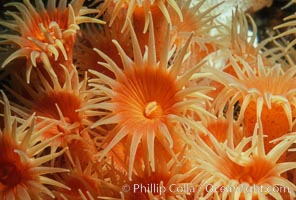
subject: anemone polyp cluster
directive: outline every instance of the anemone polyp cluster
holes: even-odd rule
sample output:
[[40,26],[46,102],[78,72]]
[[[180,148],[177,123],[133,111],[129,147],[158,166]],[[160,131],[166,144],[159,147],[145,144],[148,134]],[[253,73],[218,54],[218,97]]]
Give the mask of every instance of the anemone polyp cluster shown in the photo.
[[[0,200],[77,200],[114,199],[181,200],[205,199],[213,200],[296,199],[296,156],[295,152],[296,134],[296,83],[295,14],[284,18],[282,23],[275,27],[275,34],[257,43],[258,30],[255,22],[250,14],[245,11],[251,8],[236,7],[230,8],[231,16],[230,22],[221,21],[220,15],[227,2],[217,1],[213,5],[205,0],[96,0],[90,1],[80,0],[16,1],[12,0],[3,6],[6,11],[0,21],[0,92]],[[262,7],[261,3],[252,1],[252,8]],[[286,7],[295,7],[292,0]]]

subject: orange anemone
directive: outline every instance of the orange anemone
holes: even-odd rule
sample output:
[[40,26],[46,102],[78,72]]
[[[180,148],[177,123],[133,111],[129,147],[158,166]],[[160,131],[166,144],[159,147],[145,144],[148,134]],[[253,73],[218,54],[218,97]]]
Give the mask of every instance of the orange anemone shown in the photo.
[[0,131],[0,195],[0,199],[22,199],[26,200],[35,199],[40,199],[42,195],[47,195],[53,198],[55,197],[46,185],[53,185],[57,187],[61,187],[65,189],[70,189],[59,182],[56,181],[47,177],[47,174],[50,174],[60,172],[68,172],[67,169],[47,167],[43,164],[58,157],[64,153],[65,149],[56,153],[55,152],[44,156],[38,156],[40,152],[50,145],[50,142],[60,135],[58,135],[46,141],[40,142],[37,136],[43,133],[39,131],[35,125],[35,116],[33,115],[22,123],[20,125],[17,118],[11,116],[10,106],[7,98],[3,93],[5,106],[4,115],[4,129]]
[[207,71],[212,73],[217,81],[225,85],[225,87],[217,97],[214,102],[215,111],[222,113],[226,105],[233,107],[236,102],[239,102],[241,107],[238,119],[239,123],[243,122],[246,135],[249,136],[253,134],[254,126],[260,118],[262,121],[264,133],[269,137],[266,140],[266,150],[268,151],[275,145],[268,142],[286,134],[292,129],[293,118],[292,114],[295,106],[295,94],[296,80],[294,76],[296,73],[296,68],[291,68],[284,72],[280,65],[275,65],[272,67],[266,67],[263,63],[259,55],[256,68],[252,68],[244,61],[240,58],[240,62],[244,64],[244,72],[235,61],[232,61],[236,76],[231,76],[231,75],[216,69],[210,68]]
[[[110,13],[111,11],[111,17],[109,25],[111,26],[118,15],[122,10],[122,9],[126,10],[126,20],[123,26],[123,30],[127,28],[128,24],[128,18],[129,20],[133,19],[133,15],[136,13],[143,13],[144,19],[144,28],[143,32],[146,32],[148,29],[149,23],[153,22],[152,21],[149,16],[149,12],[151,12],[151,9],[157,7],[162,13],[165,18],[170,25],[171,23],[172,25],[170,16],[168,12],[168,5],[171,6],[178,15],[181,21],[183,20],[182,15],[180,9],[175,1],[176,0],[158,0],[154,1],[150,0],[142,0],[138,1],[134,0],[123,0],[115,1],[111,0],[109,3],[109,8],[114,8],[109,11]],[[155,23],[154,20],[153,23]]]
[[155,169],[155,140],[157,140],[171,156],[175,156],[172,150],[174,143],[172,135],[177,135],[182,133],[174,133],[174,123],[186,123],[185,113],[190,110],[197,113],[201,118],[209,113],[198,105],[208,97],[199,92],[200,87],[187,88],[186,85],[199,66],[193,68],[182,75],[178,76],[181,68],[183,59],[190,41],[189,39],[185,46],[177,57],[172,65],[168,66],[168,40],[169,31],[167,35],[165,46],[162,57],[158,63],[156,60],[153,24],[150,22],[149,31],[149,46],[143,57],[136,36],[130,23],[129,25],[131,34],[134,53],[133,61],[126,55],[118,43],[114,42],[121,56],[124,67],[122,71],[113,61],[100,51],[96,50],[107,62],[105,66],[114,72],[116,79],[112,79],[96,71],[90,71],[99,78],[90,79],[90,81],[97,94],[106,96],[108,100],[94,104],[93,109],[109,112],[107,115],[102,115],[101,119],[94,123],[91,127],[95,127],[107,124],[116,124],[115,128],[109,132],[104,142],[105,146],[102,152],[101,159],[120,141],[124,141],[128,149],[127,153],[129,158],[129,179],[131,177],[136,155],[137,149],[143,147],[143,158],[147,168]]
[[[75,150],[66,152],[67,156],[72,157],[74,152],[78,154],[73,157],[82,156],[81,162],[85,164],[82,160],[93,159],[92,153],[96,153],[96,149],[90,135],[98,135],[91,130],[86,131],[86,129],[93,121],[92,115],[97,115],[92,113],[88,112],[87,106],[93,103],[88,99],[92,97],[92,93],[87,91],[87,73],[81,81],[78,73],[74,67],[71,73],[64,67],[62,67],[64,71],[64,77],[66,78],[64,84],[60,84],[57,78],[51,76],[51,81],[49,81],[39,72],[39,82],[32,81],[30,85],[38,85],[36,88],[32,88],[17,76],[17,80],[22,83],[23,89],[29,96],[25,97],[9,89],[12,94],[25,106],[26,112],[36,113],[37,119],[37,124],[49,127],[46,129],[41,136],[41,140],[44,141],[57,135],[62,134],[61,136],[52,141],[51,151],[55,152],[58,147],[68,147],[71,149],[76,148],[79,146],[90,147],[82,151],[75,151]],[[37,84],[41,82],[41,85]]]
[[[56,0],[48,1],[47,9],[41,0],[35,0],[36,7],[35,9],[29,0],[24,0],[24,3],[12,2],[14,3],[7,3],[6,6],[14,6],[19,12],[18,14],[10,11],[5,12],[14,19],[11,22],[1,21],[0,24],[10,29],[15,31],[20,34],[4,33],[0,33],[0,38],[4,39],[12,43],[17,44],[20,48],[13,53],[3,62],[2,67],[3,68],[12,61],[20,57],[25,57],[27,61],[26,68],[26,76],[27,82],[30,82],[30,75],[32,67],[36,67],[41,63],[48,74],[55,76],[57,75],[53,72],[57,72],[61,68],[56,68],[60,63],[71,69],[72,65],[72,49],[75,41],[77,30],[79,30],[79,24],[88,22],[97,23],[104,23],[100,20],[80,15],[82,13],[84,15],[89,14],[94,12],[94,10],[82,8],[83,1],[73,1],[67,6],[67,0],[60,0],[58,5],[56,8]],[[58,78],[62,79],[65,77],[60,77]]]
[[[287,150],[295,140],[295,137],[286,139],[279,143],[266,154],[264,144],[263,128],[261,122],[258,122],[254,130],[254,135],[248,138],[243,139],[236,147],[232,148],[226,147],[226,145],[218,142],[215,137],[211,136],[211,140],[215,147],[215,151],[200,139],[196,137],[196,143],[193,144],[192,157],[193,163],[195,160],[196,174],[193,184],[200,186],[195,195],[196,198],[203,198],[207,199],[214,198],[223,198],[231,200],[252,199],[286,199],[295,197],[296,186],[285,178],[283,174],[288,171],[296,168],[295,162],[280,162],[279,159]],[[251,147],[246,149],[248,143],[251,143]]]
[[[77,64],[77,68],[84,73],[86,71],[89,69],[102,72],[102,73],[111,77],[114,77],[114,74],[109,70],[101,65],[100,63],[105,60],[92,49],[96,48],[108,55],[121,69],[123,65],[120,57],[115,46],[109,44],[112,44],[112,40],[117,40],[123,49],[125,49],[126,53],[131,56],[132,52],[131,42],[128,30],[121,32],[122,24],[122,20],[123,16],[118,16],[113,23],[112,27],[105,25],[89,24],[83,27],[81,30],[74,47],[73,54],[75,58],[75,64]],[[104,20],[108,22],[110,17],[107,12],[104,16]]]

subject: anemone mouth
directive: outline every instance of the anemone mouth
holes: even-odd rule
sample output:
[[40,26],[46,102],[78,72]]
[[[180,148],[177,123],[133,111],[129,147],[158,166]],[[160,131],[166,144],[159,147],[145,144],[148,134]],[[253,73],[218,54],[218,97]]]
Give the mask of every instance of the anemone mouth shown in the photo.
[[144,116],[149,119],[161,118],[159,117],[161,117],[163,113],[161,105],[157,102],[156,101],[153,101],[146,103],[144,111]]
[[158,70],[148,68],[145,70],[137,70],[133,73],[128,75],[126,81],[122,82],[121,87],[114,89],[118,93],[118,97],[113,99],[113,102],[117,102],[117,112],[125,111],[132,111],[135,116],[141,116],[146,119],[164,119],[162,118],[169,114],[174,114],[173,106],[178,100],[175,96],[178,91],[176,87],[175,81],[167,74]]

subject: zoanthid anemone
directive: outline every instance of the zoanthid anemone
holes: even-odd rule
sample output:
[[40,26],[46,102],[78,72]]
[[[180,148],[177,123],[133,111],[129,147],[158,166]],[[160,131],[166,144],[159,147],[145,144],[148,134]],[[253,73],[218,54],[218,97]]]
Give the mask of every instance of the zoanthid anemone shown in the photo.
[[[14,7],[19,11],[17,12],[7,11],[6,14],[12,18],[12,20],[6,21],[1,20],[0,24],[5,27],[12,30],[14,32],[1,33],[0,38],[4,39],[19,46],[19,49],[6,58],[1,67],[3,68],[13,60],[22,57],[26,57],[26,78],[28,83],[30,80],[30,75],[32,68],[41,65],[41,69],[45,69],[48,74],[56,76],[54,72],[58,72],[60,68],[56,68],[60,63],[71,69],[72,65],[72,50],[73,46],[79,26],[78,25],[82,23],[104,23],[100,20],[86,16],[84,16],[98,11],[82,7],[84,0],[73,0],[68,6],[66,0],[60,0],[58,6],[56,7],[57,0],[48,1],[47,8],[45,8],[44,3],[40,0],[35,0],[35,9],[29,0],[24,0],[24,3],[15,2],[7,3],[5,7]],[[58,77],[61,79],[64,77]]]
[[[168,23],[168,21],[164,15],[164,11],[169,17],[171,16],[166,9],[171,8],[167,3],[163,9],[159,7],[156,2],[149,4],[149,1],[144,1],[142,6],[135,6],[133,13],[126,13],[131,11],[130,6],[122,6],[120,11],[113,20],[113,14],[119,2],[112,1],[110,6],[108,8],[107,12],[104,13],[103,18],[106,23],[112,22],[112,26],[108,26],[112,30],[121,30],[121,34],[120,32],[116,33],[121,37],[123,32],[125,37],[113,38],[113,39],[117,40],[124,50],[127,50],[126,53],[131,56],[128,51],[130,48],[125,49],[125,43],[120,42],[128,35],[127,23],[127,19],[132,20],[134,30],[136,34],[142,53],[146,52],[144,47],[148,45],[149,37],[149,33],[147,33],[149,22],[147,19],[149,13],[151,12],[154,29],[155,35],[158,35],[155,39],[156,53],[156,58],[159,59],[163,46],[163,40],[165,39],[166,33],[165,29]],[[140,2],[134,1],[130,1],[137,4]],[[173,7],[171,12],[176,12]],[[113,50],[112,46],[108,51]],[[105,54],[105,50],[106,49],[101,49]],[[110,57],[109,52],[106,53]],[[113,60],[117,63],[118,60]],[[131,45],[130,42],[126,44]],[[115,57],[113,54],[111,58]],[[124,2],[128,4],[128,1]],[[179,15],[177,14],[179,21]],[[158,2],[163,2],[162,0]],[[131,16],[126,16],[129,14]],[[119,57],[116,53],[117,57]]]
[[[233,12],[231,27],[226,26],[225,30],[229,33],[222,33],[229,37],[227,40],[229,43],[228,47],[231,55],[235,56],[239,56],[248,62],[250,66],[255,66],[257,63],[257,55],[260,54],[265,65],[272,65],[277,63],[278,59],[285,55],[281,48],[279,47],[266,48],[266,45],[270,43],[273,39],[271,36],[259,42],[257,38],[258,36],[258,32],[256,24],[254,20],[250,15],[245,13],[238,9],[236,9],[234,13]],[[227,63],[230,63],[229,58]],[[242,66],[242,65],[238,62]]]
[[[188,173],[182,173],[182,166],[186,161],[185,157],[177,162],[173,159],[167,162],[160,158],[157,158],[158,167],[156,171],[149,175],[143,174],[140,176],[135,176],[132,181],[127,182],[133,189],[133,191],[126,193],[124,193],[124,197],[131,200],[137,198],[150,200],[157,199],[175,199],[173,200],[182,199],[193,199],[192,195],[195,190],[194,186],[188,180]],[[183,156],[184,151],[179,155]]]
[[207,68],[206,71],[212,74],[214,79],[224,85],[225,87],[217,97],[213,103],[215,110],[222,115],[225,108],[225,106],[232,107],[238,102],[240,106],[240,112],[237,120],[240,124],[242,121],[244,128],[246,136],[251,136],[258,118],[262,120],[263,128],[264,132],[267,136],[265,145],[266,151],[269,151],[274,145],[268,142],[286,134],[292,129],[293,117],[292,115],[295,104],[295,97],[296,78],[295,80],[296,68],[291,67],[287,71],[283,71],[282,67],[277,64],[271,67],[267,67],[264,65],[260,56],[258,56],[258,61],[256,67],[252,67],[242,59],[239,58],[239,62],[243,65],[243,69],[238,65],[235,59],[231,58],[231,62],[235,72],[235,77],[229,74],[220,70],[212,68]]
[[[215,119],[210,119],[203,123],[204,127],[208,130],[208,132],[215,137],[218,142],[222,143],[226,143],[229,147],[233,147],[237,145],[242,140],[243,136],[243,132],[242,127],[240,127],[238,123],[234,120],[232,115],[228,115],[227,119],[226,117],[221,116]],[[202,132],[198,133],[201,138],[207,145],[213,149],[215,149],[214,146],[211,141],[209,134],[206,134]]]
[[[218,59],[219,66],[214,67],[219,68],[225,72],[235,76],[235,73],[229,58],[231,56],[239,56],[243,58],[247,61],[251,67],[256,63],[257,56],[259,51],[255,48],[255,42],[257,35],[257,31],[256,26],[254,21],[251,17],[240,10],[236,9],[233,13],[231,22],[229,26],[225,24],[222,27],[218,27],[219,35],[223,40],[221,47],[222,51],[217,55],[215,59]],[[212,80],[208,83],[216,89],[207,94],[214,99],[219,94],[224,87],[222,83]],[[249,28],[248,17],[250,22],[252,34],[250,37],[249,33]],[[242,66],[238,61],[237,63],[241,68]]]
[[47,167],[46,168],[45,163],[62,155],[66,149],[43,156],[38,156],[43,150],[49,146],[51,142],[59,136],[58,135],[45,141],[38,140],[38,136],[44,131],[36,129],[39,125],[35,126],[35,116],[33,115],[27,119],[21,120],[15,117],[11,116],[10,106],[7,98],[2,91],[4,102],[4,128],[0,130],[0,152],[1,150],[0,159],[0,199],[22,199],[27,200],[36,199],[40,199],[42,195],[47,195],[54,199],[55,196],[49,189],[47,185],[52,185],[66,189],[70,189],[68,187],[57,181],[47,177],[46,175],[61,172],[68,172],[68,169]]
[[[97,170],[104,168],[101,166],[96,166],[96,164],[89,161],[87,165],[82,166],[78,158],[74,160],[75,165],[73,167],[69,162],[66,168],[70,170],[70,172],[66,174],[58,174],[54,176],[56,180],[58,180],[72,190],[67,190],[63,188],[59,188],[57,187],[53,188],[53,192],[58,200],[79,200],[83,199],[88,200],[93,200],[98,198],[96,197],[102,195],[103,190],[102,190],[104,182],[103,177],[103,173]],[[108,188],[103,188],[106,190]]]
[[69,138],[67,141],[67,146],[69,150],[70,157],[74,159],[72,160],[79,159],[80,165],[83,167],[87,166],[90,161],[92,162],[96,162],[97,158],[96,153],[97,155],[98,151],[92,136],[86,131],[81,131],[78,136],[68,136]]
[[[271,39],[269,38],[257,44],[257,28],[255,23],[251,16],[238,9],[236,9],[232,16],[231,26],[224,25],[219,29],[224,44],[220,46],[223,51],[222,51],[221,55],[217,54],[219,58],[217,63],[223,63],[222,66],[216,66],[225,72],[230,74],[236,76],[232,63],[230,59],[231,56],[236,57],[238,56],[248,63],[249,66],[256,69],[258,54],[260,54],[262,59],[265,66],[269,65],[273,65],[278,58],[281,54],[276,57],[274,53],[280,49],[276,48],[266,50],[265,46]],[[224,87],[222,84],[215,81],[213,81],[209,84],[217,89],[209,93],[208,95],[215,99]],[[238,59],[236,62],[239,67],[245,72],[244,65]]]
[[202,0],[195,4],[192,0],[185,0],[187,1],[178,0],[177,3],[181,11],[183,17],[182,21],[170,7],[169,12],[171,18],[173,30],[170,37],[175,37],[174,43],[176,46],[177,50],[182,48],[188,37],[193,32],[193,38],[191,43],[189,49],[191,53],[190,56],[184,64],[186,65],[183,70],[185,71],[192,66],[196,65],[198,63],[208,55],[214,51],[218,48],[218,40],[213,38],[212,31],[216,28],[213,24],[216,16],[211,13],[214,9],[218,7],[221,3],[215,4],[207,9],[203,7],[205,0]]
[[[257,28],[255,23],[253,19],[250,15],[246,14],[240,10],[236,9],[234,13],[233,13],[231,26],[225,29],[229,33],[225,33],[226,37],[228,37],[227,41],[229,42],[229,54],[235,56],[239,56],[245,60],[251,66],[255,66],[257,63],[257,56],[262,46],[256,44],[257,32]],[[249,26],[251,26],[251,34],[249,31]],[[231,64],[229,58],[227,62]],[[237,64],[241,65],[240,63]]]
[[167,22],[167,23],[172,24],[170,16],[168,12],[168,6],[172,7],[173,9],[178,15],[181,21],[183,20],[182,15],[180,9],[175,1],[176,0],[158,0],[154,1],[150,0],[142,0],[138,1],[134,0],[121,0],[117,1],[111,0],[108,4],[110,5],[106,11],[110,13],[111,17],[109,24],[109,26],[111,26],[116,18],[122,10],[122,9],[125,10],[126,14],[126,19],[122,29],[126,29],[128,25],[127,19],[132,20],[135,13],[141,16],[144,20],[144,26],[142,26],[144,34],[146,32],[147,32],[149,24],[151,21],[149,14],[150,12],[153,13],[153,10],[159,10],[165,18]]
[[[195,141],[192,146],[191,154],[193,163],[195,160],[196,177],[191,181],[198,189],[195,195],[196,199],[219,199],[240,200],[257,199],[261,200],[266,199],[294,199],[296,188],[295,184],[286,179],[284,175],[287,171],[296,168],[296,162],[280,162],[279,159],[287,150],[295,140],[296,138],[287,139],[282,141],[275,146],[266,155],[264,144],[263,128],[260,119],[254,130],[254,135],[248,138],[244,138],[236,147],[230,148],[225,144],[218,142],[215,137],[211,135],[211,142],[214,144],[215,150],[210,147],[199,137],[195,137]],[[251,143],[249,149],[247,146]]]
[[[37,124],[42,123],[53,123],[48,130],[46,130],[41,136],[43,142],[50,138],[61,133],[62,135],[54,140],[51,145],[51,151],[55,152],[58,147],[65,147],[71,144],[71,146],[76,147],[78,142],[75,140],[80,140],[80,145],[85,143],[89,144],[82,146],[89,147],[84,153],[80,151],[81,155],[87,156],[87,151],[93,152],[93,142],[90,138],[90,135],[97,135],[91,130],[86,131],[85,128],[92,124],[92,113],[84,108],[97,99],[95,99],[88,101],[92,96],[90,92],[87,92],[87,73],[81,81],[75,67],[70,73],[66,68],[62,66],[65,78],[64,84],[60,84],[59,80],[56,77],[52,76],[49,82],[40,72],[38,82],[33,82],[29,85],[25,83],[22,79],[16,76],[17,80],[22,83],[23,89],[28,95],[26,97],[13,91],[12,89],[8,89],[19,101],[19,102],[25,106],[24,110],[28,113],[36,113],[37,119]],[[72,154],[70,150],[65,153],[69,156]],[[37,87],[32,87],[32,85],[37,85]]]
[[[109,166],[105,176],[110,177],[111,183],[119,187],[120,190],[116,193],[112,194],[115,196],[107,196],[111,199],[110,197],[118,197],[121,191],[122,199],[134,200],[132,199],[145,199],[149,200],[156,199],[190,199],[193,189],[194,191],[193,185],[190,184],[188,175],[192,175],[184,171],[184,166],[188,160],[183,156],[187,149],[185,146],[177,155],[177,161],[173,158],[168,161],[159,156],[155,157],[156,162],[156,170],[152,172],[146,168],[146,169],[141,166],[136,166],[140,163],[135,163],[133,174],[133,179],[130,181],[126,173],[116,167],[112,161],[107,165]],[[122,192],[122,188],[128,185],[132,190]],[[156,146],[158,151],[162,151],[160,145]]]
[[[151,168],[145,159],[145,152],[141,148],[137,148],[135,155],[135,159],[133,165],[132,177],[132,181],[134,181],[134,178],[145,177],[151,176],[160,170],[163,170],[164,166],[165,165],[170,162],[172,156],[169,155],[166,150],[161,143],[157,140],[155,140],[154,145],[154,152],[161,152],[162,156],[160,161],[158,157],[155,157],[155,171],[152,171]],[[112,164],[115,168],[125,174],[127,174],[129,167],[129,158],[127,158],[130,148],[126,146],[126,140],[122,140],[115,145],[107,154],[104,160],[105,161]],[[176,154],[180,154],[180,152],[183,152],[186,145],[184,141],[179,136],[181,135],[174,134],[172,131],[172,138],[174,142],[174,146],[172,149]],[[190,167],[190,165],[186,165],[189,163],[182,164],[182,172],[186,172]],[[173,131],[184,131],[179,129]],[[101,152],[96,155],[100,157]]]
[[[158,7],[154,5],[155,6],[151,6],[150,11],[152,18],[154,30],[155,39],[156,58],[159,60],[163,47],[163,41],[165,40],[166,34],[166,30],[168,22],[163,14],[162,10]],[[140,46],[142,54],[144,54],[146,46],[148,46],[149,40],[149,34],[147,30],[148,26],[146,26],[150,23],[147,23],[146,14],[144,11],[144,8],[139,8],[134,10],[134,12],[132,16],[133,27],[137,37],[138,42]],[[142,30],[145,29],[144,31]]]
[[[257,56],[259,52],[258,45],[256,49],[256,46],[257,28],[255,23],[252,17],[237,9],[233,14],[231,26],[226,29],[229,32],[225,34],[228,38],[229,44],[228,49],[229,47],[229,54],[232,55],[240,56],[241,57],[248,62],[250,66],[253,66],[257,64]],[[250,36],[249,29],[249,24],[250,24],[252,32]],[[229,68],[230,67],[231,68],[231,64],[229,58],[227,62],[230,64]],[[230,72],[230,74],[232,70],[232,75],[234,75],[233,70],[233,68]]]
[[110,156],[111,157],[108,157],[102,161],[96,163],[96,167],[97,171],[100,175],[100,177],[105,181],[101,182],[101,192],[100,196],[96,197],[99,199],[109,199],[119,200],[128,199],[124,197],[124,192],[129,192],[127,191],[122,191],[125,189],[122,189],[124,185],[128,182],[127,174],[126,171],[123,171],[122,168],[117,168],[116,164],[112,161],[114,157]]
[[[87,24],[82,27],[74,47],[73,54],[75,58],[75,64],[77,65],[78,71],[84,73],[89,69],[92,69],[104,73],[104,74],[114,78],[114,74],[109,70],[98,63],[98,62],[104,62],[103,58],[98,55],[92,48],[96,48],[103,52],[111,58],[118,66],[122,68],[122,64],[120,56],[118,55],[116,47],[112,45],[112,40],[117,40],[118,42],[126,52],[128,55],[132,56],[132,49],[130,37],[128,30],[121,32],[122,24],[122,20],[123,16],[118,16],[113,23],[112,27],[107,26],[107,25]],[[104,15],[104,19],[107,23],[109,17],[106,12]],[[84,59],[87,57],[89,59]]]
[[177,0],[177,2],[176,2],[180,9],[184,20],[182,20],[176,15],[177,13],[172,11],[170,6],[169,9],[169,13],[171,16],[172,22],[172,26],[173,26],[178,30],[176,30],[179,34],[180,37],[185,41],[188,36],[184,35],[181,34],[184,33],[189,33],[193,32],[194,37],[195,36],[205,36],[210,33],[212,29],[211,29],[209,25],[214,22],[215,17],[216,16],[211,14],[211,11],[218,7],[221,4],[217,4],[212,6],[208,8],[207,7],[203,8],[203,6],[205,2],[205,0],[201,0],[196,4],[191,0],[184,0],[186,1]]
[[147,169],[151,167],[152,173],[155,169],[155,140],[157,140],[171,156],[174,156],[172,149],[174,147],[173,134],[177,135],[182,133],[174,133],[174,124],[185,123],[188,121],[185,115],[186,111],[195,111],[201,119],[206,115],[210,115],[200,104],[208,98],[203,93],[198,91],[205,89],[198,86],[187,88],[186,85],[191,78],[198,78],[208,75],[200,73],[193,77],[196,71],[201,66],[196,66],[182,75],[178,77],[190,38],[189,38],[185,46],[176,57],[173,63],[168,66],[169,52],[168,48],[169,32],[168,31],[161,59],[157,62],[154,45],[153,23],[149,23],[149,45],[143,57],[136,36],[131,23],[129,23],[129,27],[131,35],[134,55],[133,60],[126,55],[124,51],[116,41],[113,41],[117,48],[122,60],[124,69],[120,69],[112,60],[99,50],[95,49],[107,62],[102,64],[114,73],[116,78],[112,79],[99,72],[91,71],[97,78],[90,79],[89,83],[94,89],[93,93],[107,96],[106,100],[93,104],[92,108],[103,113],[98,121],[91,125],[91,128],[111,124],[116,125],[113,129],[109,131],[102,145],[104,147],[101,154],[100,159],[104,158],[111,149],[122,140],[128,148],[127,155],[129,159],[128,170],[129,178],[131,177],[138,147],[143,149],[143,159]]

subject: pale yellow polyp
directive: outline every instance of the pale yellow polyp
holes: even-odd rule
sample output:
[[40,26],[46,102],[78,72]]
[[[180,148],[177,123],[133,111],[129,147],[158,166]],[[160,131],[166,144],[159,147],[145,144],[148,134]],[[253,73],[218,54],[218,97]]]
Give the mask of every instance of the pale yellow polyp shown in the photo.
[[163,112],[162,109],[161,105],[157,102],[156,101],[152,101],[148,103],[147,103],[145,107],[144,113],[145,117],[150,118],[150,119],[153,118],[157,118],[161,116]]

